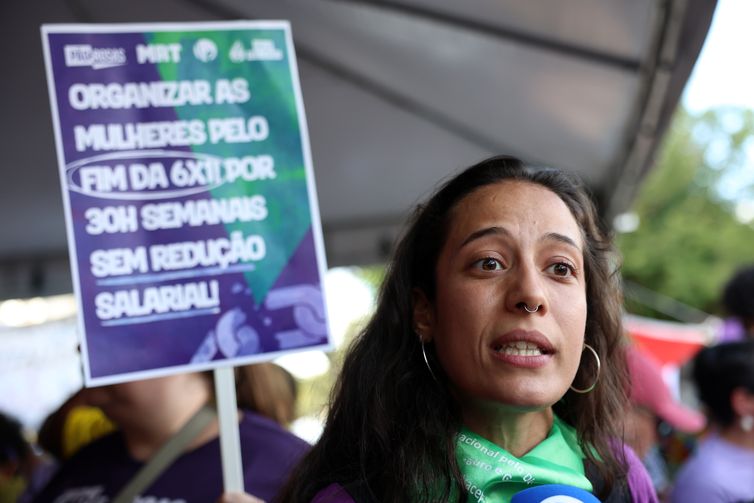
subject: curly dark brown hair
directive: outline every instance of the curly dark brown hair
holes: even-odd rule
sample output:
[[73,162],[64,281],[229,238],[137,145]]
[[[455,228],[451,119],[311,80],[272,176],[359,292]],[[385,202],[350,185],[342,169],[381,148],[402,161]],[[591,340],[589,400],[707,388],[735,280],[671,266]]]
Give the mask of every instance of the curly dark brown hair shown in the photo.
[[[463,480],[456,460],[455,437],[461,426],[460,408],[451,395],[446,377],[436,370],[439,385],[425,368],[420,341],[413,329],[412,291],[418,287],[433,301],[435,293],[435,268],[448,231],[450,212],[462,198],[481,187],[507,180],[518,180],[543,186],[558,195],[567,205],[581,229],[585,244],[584,259],[588,308],[585,341],[596,349],[603,364],[598,386],[589,394],[567,393],[554,407],[556,414],[576,429],[586,456],[601,472],[605,493],[609,493],[614,484],[625,477],[625,462],[612,446],[622,435],[621,418],[626,402],[627,377],[621,319],[621,299],[617,260],[610,238],[599,225],[595,207],[579,181],[561,170],[530,167],[513,157],[499,156],[480,162],[446,182],[426,203],[416,209],[395,251],[380,292],[376,313],[349,349],[333,392],[323,435],[294,472],[279,501],[308,503],[317,492],[333,482],[368,493],[375,501],[405,501],[410,494],[412,501],[437,501],[438,492],[446,502],[465,495]],[[597,369],[593,359],[584,357],[574,385],[585,388],[593,381]],[[442,369],[430,348],[429,357],[433,369]]]

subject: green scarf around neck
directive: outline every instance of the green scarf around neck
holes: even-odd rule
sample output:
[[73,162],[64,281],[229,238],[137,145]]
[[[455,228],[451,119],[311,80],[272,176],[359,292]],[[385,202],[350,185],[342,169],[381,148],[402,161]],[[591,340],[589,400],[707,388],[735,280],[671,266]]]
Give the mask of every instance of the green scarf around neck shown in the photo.
[[592,485],[585,475],[582,450],[579,445],[575,430],[555,416],[552,428],[547,437],[530,451],[519,459],[500,447],[465,428],[460,431],[456,440],[456,457],[464,478],[468,495],[467,502],[490,503],[508,503],[515,494],[530,487],[545,484],[565,484],[592,492]]

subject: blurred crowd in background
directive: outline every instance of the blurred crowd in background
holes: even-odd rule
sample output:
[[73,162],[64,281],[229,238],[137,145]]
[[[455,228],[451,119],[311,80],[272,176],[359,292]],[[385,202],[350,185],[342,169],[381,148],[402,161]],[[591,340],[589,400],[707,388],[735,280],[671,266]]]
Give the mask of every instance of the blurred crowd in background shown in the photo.
[[[748,501],[754,490],[754,383],[754,265],[738,270],[720,293],[728,316],[708,341],[693,352],[678,373],[667,373],[662,362],[635,340],[628,350],[628,359],[631,382],[631,405],[625,421],[625,438],[645,464],[662,501]],[[10,414],[0,414],[0,503],[33,501],[58,470],[69,466],[71,458],[87,445],[90,452],[98,452],[96,447],[121,434],[131,459],[149,458],[154,450],[147,440],[153,434],[162,441],[158,433],[173,434],[204,402],[212,400],[211,373],[188,374],[78,390],[48,415],[37,431],[30,431]],[[256,432],[262,424],[265,436],[281,435],[299,415],[325,405],[328,380],[321,384],[316,406],[300,398],[300,383],[284,367],[271,363],[242,366],[236,369],[238,408],[262,422],[252,427]],[[270,472],[271,455],[264,451],[267,479],[261,493],[270,498],[285,476],[286,467],[307,449],[305,441],[281,437],[273,443],[278,452],[284,444],[288,459]],[[220,494],[219,450],[201,460],[195,468],[202,472],[201,484]],[[128,457],[114,459],[108,450],[108,462],[99,461],[108,474],[128,469]],[[254,451],[260,451],[259,439],[242,435],[242,440],[254,444]],[[217,431],[209,431],[204,439],[216,442]],[[214,477],[206,475],[211,466],[218,472]],[[316,433],[306,438],[310,442],[316,441]],[[690,387],[684,394],[678,384]],[[315,386],[311,380],[305,386]]]

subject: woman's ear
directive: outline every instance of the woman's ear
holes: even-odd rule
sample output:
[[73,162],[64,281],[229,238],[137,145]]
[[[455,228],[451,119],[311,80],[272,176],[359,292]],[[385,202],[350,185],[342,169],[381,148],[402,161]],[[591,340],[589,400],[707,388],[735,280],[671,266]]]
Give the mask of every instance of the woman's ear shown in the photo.
[[433,338],[434,318],[434,313],[432,305],[422,290],[415,287],[412,291],[413,315],[413,323],[414,329],[422,342],[431,342]]

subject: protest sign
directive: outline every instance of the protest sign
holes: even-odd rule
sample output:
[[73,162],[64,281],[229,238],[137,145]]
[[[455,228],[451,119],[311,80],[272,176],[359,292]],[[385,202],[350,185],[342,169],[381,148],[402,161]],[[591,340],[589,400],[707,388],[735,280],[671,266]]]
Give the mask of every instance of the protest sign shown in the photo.
[[293,350],[330,348],[323,292],[324,255],[304,111],[288,22],[245,22],[130,25],[46,25],[42,29],[74,284],[78,301],[86,383],[95,385],[264,360]]

